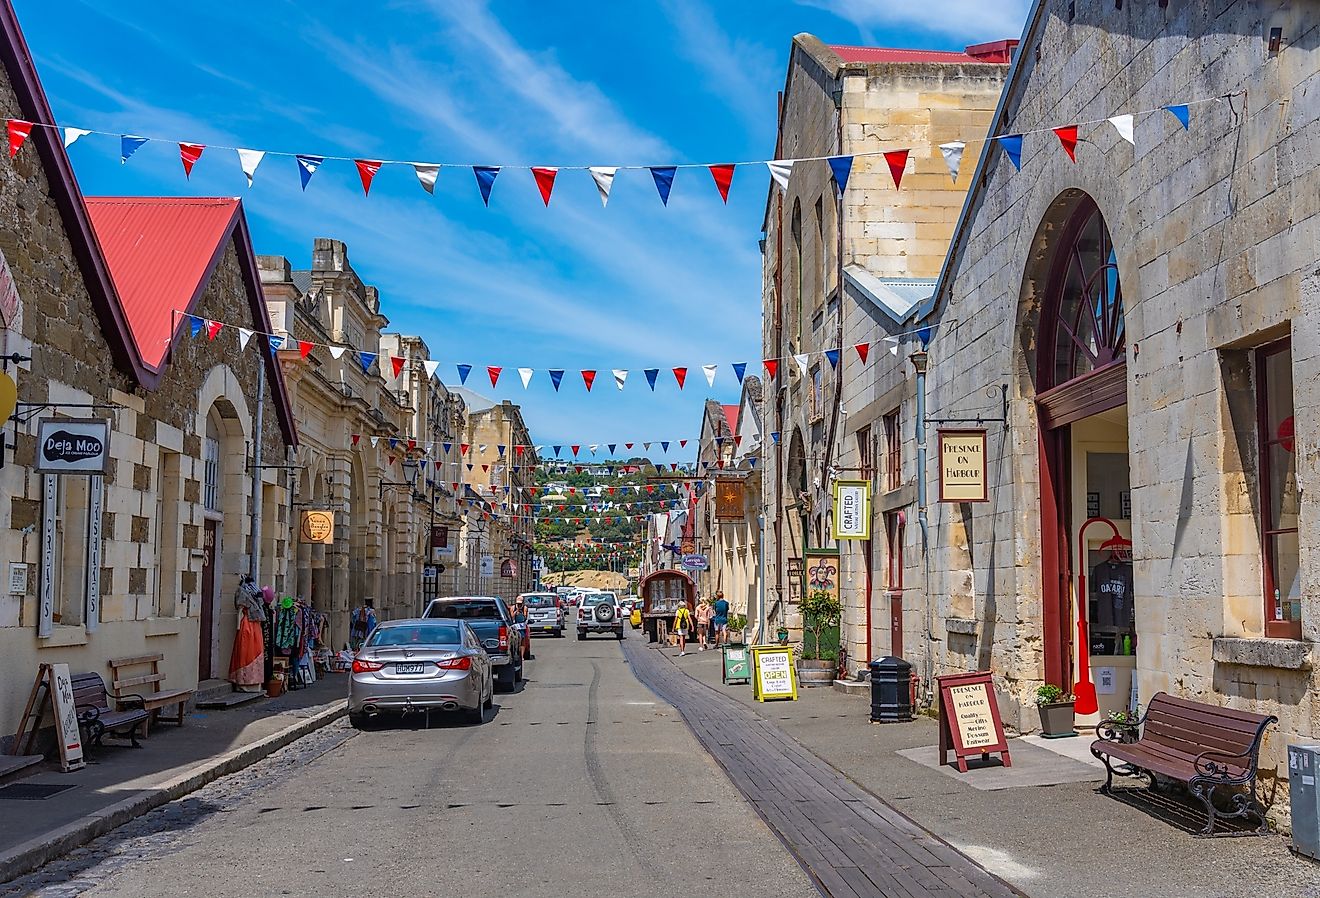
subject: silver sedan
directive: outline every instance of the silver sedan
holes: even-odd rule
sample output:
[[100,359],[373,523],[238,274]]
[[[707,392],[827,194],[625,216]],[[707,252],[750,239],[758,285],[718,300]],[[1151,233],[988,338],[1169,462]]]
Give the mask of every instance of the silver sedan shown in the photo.
[[484,723],[486,709],[492,705],[494,692],[491,660],[467,622],[451,618],[393,620],[381,623],[368,637],[353,661],[348,704],[350,724],[362,729],[371,718],[387,713],[405,714],[435,710],[461,711],[470,723]]

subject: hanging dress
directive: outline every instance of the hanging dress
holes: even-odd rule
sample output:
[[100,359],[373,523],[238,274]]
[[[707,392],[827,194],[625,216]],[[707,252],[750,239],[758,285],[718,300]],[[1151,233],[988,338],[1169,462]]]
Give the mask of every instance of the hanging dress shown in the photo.
[[234,642],[230,665],[229,678],[238,691],[257,692],[264,688],[265,666],[265,650],[261,623],[251,618],[246,608],[240,610],[240,623]]

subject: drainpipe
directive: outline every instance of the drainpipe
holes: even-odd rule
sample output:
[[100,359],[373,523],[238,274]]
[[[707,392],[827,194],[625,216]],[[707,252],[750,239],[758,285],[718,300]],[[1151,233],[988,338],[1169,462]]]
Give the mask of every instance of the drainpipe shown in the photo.
[[249,566],[249,574],[255,582],[259,584],[260,550],[262,531],[261,521],[262,505],[261,475],[262,463],[263,421],[266,358],[261,358],[258,365],[257,389],[251,475],[250,529],[251,539]]
[[930,593],[929,524],[927,508],[927,484],[926,475],[927,455],[926,432],[926,380],[928,356],[924,348],[913,352],[909,357],[916,373],[916,408],[915,431],[917,450],[917,493],[918,521],[921,534],[924,578],[923,591],[923,602],[925,609],[926,643],[924,657],[927,705],[932,693],[934,678],[934,662],[933,655],[934,633],[933,609]]
[[757,521],[758,529],[758,627],[754,643],[763,644],[767,626],[767,619],[765,577],[765,553],[764,549],[765,517],[763,513],[758,515]]

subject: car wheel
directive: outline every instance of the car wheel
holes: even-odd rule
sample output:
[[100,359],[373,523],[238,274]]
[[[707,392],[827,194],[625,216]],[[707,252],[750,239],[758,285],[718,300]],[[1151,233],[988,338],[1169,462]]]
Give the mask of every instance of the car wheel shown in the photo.
[[624,638],[624,632],[622,628],[619,628],[615,633],[617,640],[622,641]]
[[524,680],[524,659],[520,659],[514,667],[513,680],[515,684]]
[[350,725],[357,730],[365,730],[369,728],[369,718],[366,714],[350,712],[348,716]]
[[510,692],[516,688],[516,674],[511,664],[501,668],[498,680],[498,688],[503,691]]
[[495,689],[495,682],[493,676],[489,678],[488,689],[485,699],[483,703],[483,708],[490,709],[493,705],[493,696]]
[[564,632],[562,628],[556,628],[554,631],[555,638],[563,638]]
[[486,714],[485,710],[486,706],[484,701],[479,701],[475,708],[463,709],[463,719],[468,723],[474,725],[480,725],[485,722]]

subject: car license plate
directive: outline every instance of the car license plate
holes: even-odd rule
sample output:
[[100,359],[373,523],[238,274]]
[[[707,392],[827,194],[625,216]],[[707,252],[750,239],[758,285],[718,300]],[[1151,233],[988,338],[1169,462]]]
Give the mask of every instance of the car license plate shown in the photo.
[[396,662],[394,666],[397,674],[421,674],[424,670],[424,664],[421,662]]

